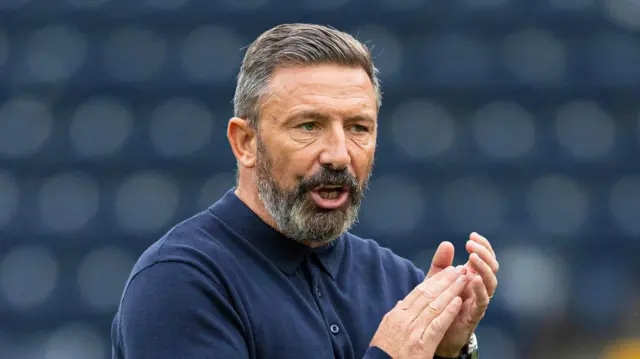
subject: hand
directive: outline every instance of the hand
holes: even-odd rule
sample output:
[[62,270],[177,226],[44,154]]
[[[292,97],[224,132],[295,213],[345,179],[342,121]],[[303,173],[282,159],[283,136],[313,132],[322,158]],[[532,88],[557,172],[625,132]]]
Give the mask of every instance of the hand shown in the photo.
[[[439,356],[455,358],[460,355],[461,350],[468,341],[486,312],[490,299],[494,294],[498,284],[496,274],[500,268],[495,253],[488,240],[476,233],[472,233],[465,247],[470,254],[469,260],[465,265],[469,282],[462,295],[463,304],[459,313],[446,333],[436,351]],[[452,264],[454,256],[454,246],[448,242],[443,242],[436,252],[427,278],[437,274]]]
[[417,359],[432,358],[445,333],[460,311],[463,301],[460,297],[467,283],[466,268],[460,266],[457,268],[449,267],[426,279],[385,315],[370,344],[379,348],[395,359]]

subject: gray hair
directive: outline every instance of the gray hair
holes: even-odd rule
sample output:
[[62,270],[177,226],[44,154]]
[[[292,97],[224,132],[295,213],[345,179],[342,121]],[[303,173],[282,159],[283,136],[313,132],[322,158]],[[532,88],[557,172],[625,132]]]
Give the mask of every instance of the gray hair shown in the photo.
[[374,66],[371,53],[367,46],[348,34],[326,26],[307,24],[283,24],[275,27],[261,34],[248,48],[245,54],[237,80],[237,84],[234,99],[234,115],[248,121],[254,128],[258,128],[257,123],[260,117],[261,107],[269,93],[267,88],[272,74],[277,68],[323,64],[332,64],[363,68],[370,78],[375,92],[378,110],[381,105],[381,93],[377,67]]

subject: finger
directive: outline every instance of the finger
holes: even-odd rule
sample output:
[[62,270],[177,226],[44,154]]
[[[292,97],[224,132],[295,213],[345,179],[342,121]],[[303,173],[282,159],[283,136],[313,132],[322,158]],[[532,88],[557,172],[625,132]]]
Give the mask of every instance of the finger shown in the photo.
[[[472,289],[468,284],[461,295],[461,298],[465,301],[473,296],[473,291]],[[467,275],[466,273],[467,278],[467,282],[470,283],[472,279],[476,277],[478,273],[473,273],[469,270],[467,270]],[[470,264],[469,267],[471,266]]]
[[471,308],[470,313],[471,318],[474,323],[480,321],[484,315],[489,304],[490,298],[482,279],[479,275],[471,281],[470,285],[473,289],[475,300],[472,304]]
[[431,284],[436,283],[440,280],[448,275],[452,275],[457,270],[461,270],[461,268],[448,267],[447,269],[440,272],[436,274],[430,278],[426,278],[422,283],[417,286],[402,300],[398,304],[399,309],[407,310],[414,304],[416,300],[422,296],[429,295],[428,293],[425,293],[425,288],[428,288]]
[[471,312],[475,303],[475,294],[473,294],[473,289],[470,284],[472,283],[469,279],[467,287],[466,285],[465,291],[469,290],[472,294],[466,298],[462,295],[463,303],[460,312],[457,316],[464,319],[464,321],[469,322],[471,321]]
[[493,295],[497,287],[497,278],[494,273],[490,266],[483,261],[476,253],[472,253],[470,257],[471,265],[481,278],[490,296]]
[[493,272],[497,273],[499,269],[499,264],[497,260],[489,250],[485,247],[473,241],[468,241],[466,244],[467,251],[471,254],[475,253],[480,256],[481,259],[490,266]]
[[459,297],[455,297],[445,308],[442,314],[430,322],[423,333],[421,338],[422,342],[440,343],[446,332],[453,322],[460,311],[462,303],[462,299]]
[[440,244],[433,257],[429,271],[426,277],[429,278],[434,275],[442,271],[453,264],[455,249],[452,243],[444,241]]
[[488,249],[492,254],[495,258],[496,256],[495,252],[493,249],[489,241],[483,236],[475,232],[472,232],[470,236],[470,240],[474,241],[482,245]]
[[449,303],[455,298],[460,296],[464,290],[468,281],[466,275],[462,275],[457,278],[455,282],[453,283],[434,300],[428,303],[424,308],[420,314],[421,319],[428,323],[441,314]]
[[[431,303],[436,300],[439,296],[450,288],[455,281],[461,277],[467,277],[462,273],[462,269],[461,265],[460,268],[456,268],[452,271],[443,276],[440,280],[434,283],[433,282],[423,285],[422,284],[417,287],[417,291],[420,293],[411,306],[407,309],[411,314],[413,318],[417,318],[424,309]],[[453,297],[451,295],[450,301]]]

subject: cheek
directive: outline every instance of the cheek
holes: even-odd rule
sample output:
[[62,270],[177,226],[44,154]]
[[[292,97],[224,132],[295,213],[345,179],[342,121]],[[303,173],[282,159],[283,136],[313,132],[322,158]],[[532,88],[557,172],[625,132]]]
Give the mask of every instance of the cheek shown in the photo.
[[288,173],[290,176],[294,176],[298,179],[311,175],[314,168],[314,163],[317,162],[317,157],[314,150],[309,149],[301,151],[297,151],[290,159],[287,168]]
[[359,146],[355,146],[351,151],[352,163],[353,169],[358,177],[358,178],[363,179],[370,172],[373,165],[375,150],[375,144],[363,147]]
[[296,185],[303,179],[310,175],[310,169],[312,166],[313,162],[310,156],[304,153],[291,153],[288,155],[279,157],[277,162],[272,167],[272,174],[278,181],[282,185],[286,187],[291,187]]

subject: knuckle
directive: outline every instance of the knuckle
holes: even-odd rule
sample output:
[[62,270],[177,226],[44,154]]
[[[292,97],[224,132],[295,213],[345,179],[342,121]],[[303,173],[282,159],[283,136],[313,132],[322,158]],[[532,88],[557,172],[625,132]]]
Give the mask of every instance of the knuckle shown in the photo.
[[433,326],[433,322],[432,324],[428,326],[423,335],[421,339],[422,344],[424,345],[430,342],[439,337],[440,337],[439,333],[441,333]]
[[459,310],[460,310],[460,306],[450,305],[448,305],[446,309],[446,312],[449,314],[447,315],[456,316]]
[[396,322],[398,317],[401,315],[401,312],[396,311],[392,311],[388,313],[383,317],[383,320],[387,322],[392,323]]
[[431,338],[429,334],[425,332],[425,335],[424,335],[420,338],[418,342],[421,347],[428,347],[431,341]]
[[441,313],[442,312],[442,308],[441,307],[438,303],[432,302],[430,302],[426,309],[429,313],[433,315],[437,315]]
[[426,328],[428,323],[425,322],[424,316],[418,316],[418,317],[406,324],[404,328],[407,333],[408,333],[411,340],[415,341],[419,339],[423,334]]
[[431,322],[430,326],[434,334],[437,333],[443,333],[445,329],[441,321],[437,320],[435,320]]
[[398,302],[398,303],[392,310],[387,313],[387,315],[391,315],[391,313],[399,313],[403,311],[406,311],[407,307],[407,305],[401,302]]
[[392,320],[393,314],[395,312],[389,312],[383,316],[382,321],[384,322],[388,322]]
[[426,288],[418,287],[417,291],[428,300],[431,301],[435,299],[435,297],[431,290]]
[[456,280],[460,274],[459,273],[454,271],[454,272],[451,273],[445,276],[447,280],[452,282]]
[[404,325],[405,332],[412,333],[418,328],[419,324],[418,320],[416,318],[416,320],[408,322]]

